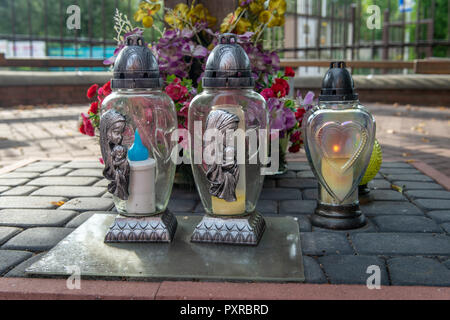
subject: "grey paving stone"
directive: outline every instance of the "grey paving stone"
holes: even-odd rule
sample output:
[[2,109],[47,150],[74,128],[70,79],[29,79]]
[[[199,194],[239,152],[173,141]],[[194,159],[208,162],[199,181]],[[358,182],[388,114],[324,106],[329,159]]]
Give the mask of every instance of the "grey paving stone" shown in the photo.
[[2,193],[2,194],[6,192],[11,189],[11,187],[5,186],[0,186],[0,193]]
[[450,286],[450,270],[436,260],[423,257],[395,257],[397,258],[392,258],[387,261],[392,283],[392,285],[406,285],[429,286]]
[[415,174],[421,174],[421,172],[419,170],[411,168],[382,168],[381,167],[380,172],[386,175],[394,174],[397,175],[401,175],[408,174],[406,175]]
[[301,234],[301,242],[302,246],[303,254],[307,255],[311,255],[318,256],[332,254],[352,254],[354,253],[345,235],[346,234],[342,234],[327,232],[306,232]]
[[50,176],[65,176],[73,170],[74,169],[64,168],[56,168],[41,174],[41,177]]
[[257,204],[256,209],[257,211],[263,214],[278,214],[278,205],[277,201],[273,200],[259,200]]
[[302,191],[302,193],[303,199],[308,200],[317,200],[318,196],[318,189],[306,189]]
[[68,200],[63,197],[48,197],[26,196],[2,196],[0,199],[0,209],[8,209],[12,208],[25,209],[48,209],[57,208],[58,206],[57,202],[64,202]]
[[34,165],[30,165],[16,169],[15,171],[18,172],[33,172],[42,173],[53,169],[57,166],[52,165],[42,164],[36,164]]
[[61,168],[65,168],[82,169],[88,169],[86,168],[95,169],[102,169],[105,167],[98,161],[72,161],[70,162],[65,164],[61,166]]
[[450,268],[450,259],[449,259],[445,261],[443,263],[449,270]]
[[108,192],[105,193],[100,197],[105,198],[111,198],[112,200],[112,194]]
[[397,181],[393,181],[393,184],[401,187],[405,190],[413,190],[417,189],[422,190],[440,190],[444,188],[440,185],[436,183],[428,182],[416,182],[412,181],[396,180]]
[[0,211],[0,226],[12,226],[25,228],[34,227],[62,227],[71,219],[77,214],[75,211],[55,210],[29,209],[5,209]]
[[40,174],[37,172],[12,172],[1,175],[0,174],[0,178],[4,179],[8,179],[25,178],[30,179],[38,177]]
[[410,202],[396,201],[376,201],[366,204],[361,204],[361,208],[362,212],[368,216],[385,215],[423,215],[423,212],[417,207]]
[[298,216],[293,218],[296,219],[299,225],[299,231],[302,232],[311,232],[312,230],[312,228],[310,220],[308,216]]
[[306,256],[303,256],[303,261],[305,278],[305,282],[308,283],[315,283],[320,284],[327,283],[327,280],[322,269],[321,268],[319,264],[314,258]]
[[366,284],[368,278],[374,273],[372,272],[367,273],[368,267],[372,266],[376,266],[380,268],[380,279],[381,285],[389,285],[389,280],[384,260],[377,257],[371,256],[340,255],[330,255],[330,256],[319,257],[319,262],[323,267],[328,278],[331,284]]
[[425,217],[419,216],[402,216],[399,215],[395,216],[382,216],[374,217],[373,220],[378,227],[381,232],[433,232],[437,233],[442,232],[437,223],[431,219]]
[[29,182],[28,185],[43,186],[89,186],[93,184],[98,181],[98,178],[92,177],[41,177],[36,179]]
[[39,188],[35,186],[17,186],[19,187],[15,187],[3,193],[2,192],[2,196],[22,196],[29,195],[29,194]]
[[193,200],[181,199],[175,199],[171,201],[170,201],[168,205],[168,209],[173,212],[190,212],[195,208],[197,201]]
[[39,260],[47,253],[45,252],[37,254],[36,254],[19,264],[11,270],[4,275],[4,277],[20,277],[25,278],[29,276],[25,273],[26,269]]
[[445,210],[450,209],[450,200],[436,199],[417,199],[413,202],[421,208],[427,211],[440,210]]
[[23,251],[9,250],[0,250],[0,275],[2,275],[8,271],[12,268],[28,258],[31,257],[32,253]]
[[297,172],[297,178],[315,178],[315,177],[312,171],[301,171]]
[[276,186],[276,180],[274,179],[270,179],[266,178],[264,181],[263,188],[275,188]]
[[308,163],[300,162],[288,162],[287,165],[289,170],[300,171],[304,171],[311,170],[311,168]]
[[444,223],[440,225],[442,229],[444,229],[445,232],[450,234],[450,222],[446,222],[448,223]]
[[103,169],[76,169],[68,174],[68,176],[90,177],[98,177],[103,178],[103,172],[102,174]]
[[[203,205],[201,202],[198,202],[195,207],[194,209],[194,213],[204,214],[205,212]],[[170,202],[169,203],[170,205]]]
[[68,162],[69,161],[62,161],[44,160],[41,160],[34,162],[30,164],[30,166],[35,165],[43,165],[54,166],[56,167]]
[[17,234],[22,231],[22,229],[14,227],[0,227],[0,245],[4,243],[11,238]]
[[407,199],[402,193],[392,190],[371,190],[370,195],[371,198],[376,201],[407,201]]
[[383,162],[381,166],[381,168],[414,168],[411,165],[405,162]]
[[441,211],[435,211],[427,212],[427,215],[437,222],[440,223],[446,222],[450,222],[450,210],[443,210]]
[[389,181],[385,180],[375,179],[377,180],[373,180],[368,183],[368,187],[372,189],[391,189],[391,184]]
[[105,180],[107,179],[103,179],[94,184],[95,187],[107,187],[110,182],[111,181]]
[[102,187],[80,186],[48,186],[39,189],[31,194],[33,196],[60,196],[69,198],[78,197],[99,197],[106,192],[106,188]]
[[66,210],[87,211],[107,211],[112,208],[114,204],[112,199],[106,198],[84,197],[75,198],[67,202],[58,209],[62,210]]
[[77,228],[90,218],[92,216],[95,214],[109,214],[118,215],[109,211],[88,211],[86,212],[80,213],[79,215],[75,217],[66,224],[65,227],[70,228]]
[[60,241],[73,231],[75,229],[67,228],[40,227],[36,228],[31,228],[24,231],[19,234],[11,239],[7,242],[1,247],[2,249],[21,250],[25,250],[35,252],[45,251],[49,250],[53,247]]
[[449,191],[439,190],[410,190],[405,192],[405,193],[409,198],[414,199],[420,198],[433,199],[446,199],[450,200],[450,193]]
[[351,235],[353,245],[358,253],[364,255],[450,255],[450,237],[442,234],[418,233],[356,233]]
[[297,189],[291,189],[271,188],[267,188],[262,190],[260,197],[260,199],[269,200],[301,200],[302,198],[301,191]]
[[313,200],[285,200],[280,202],[279,212],[280,214],[299,215],[305,215],[312,214],[314,211],[316,207],[317,203],[317,201]]
[[318,184],[316,179],[303,179],[297,178],[295,179],[281,179],[277,181],[277,186],[281,188],[296,188],[303,189],[318,188]]
[[425,175],[421,174],[416,174],[400,175],[392,174],[385,176],[391,181],[396,181],[400,180],[404,181],[421,182],[433,182],[435,181],[431,178]]
[[23,185],[31,180],[29,179],[24,178],[8,179],[1,179],[0,177],[0,186],[12,186],[10,187],[16,186]]

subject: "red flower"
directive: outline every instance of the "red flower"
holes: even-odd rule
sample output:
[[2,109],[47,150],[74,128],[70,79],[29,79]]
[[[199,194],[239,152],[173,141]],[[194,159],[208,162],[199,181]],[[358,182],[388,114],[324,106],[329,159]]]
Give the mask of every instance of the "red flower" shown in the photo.
[[111,87],[111,83],[109,80],[107,83],[106,82],[102,88],[103,90],[103,94],[106,96],[110,94],[111,93],[112,93]]
[[293,77],[295,76],[295,72],[293,68],[290,67],[286,67],[285,70],[285,76],[288,77]]
[[188,92],[187,88],[179,84],[177,84],[171,83],[171,84],[167,86],[165,90],[168,95],[175,101],[181,101],[185,99],[188,93]]
[[[102,86],[98,91],[99,98],[100,97],[104,95],[104,90]],[[99,99],[104,100],[102,98]]]
[[302,108],[298,108],[295,114],[295,116],[297,120],[297,121],[301,121],[302,120],[304,115],[306,112],[306,110]]
[[283,85],[275,83],[276,84],[273,84],[271,88],[274,93],[277,97],[284,97],[286,95],[286,91]]
[[271,88],[268,88],[264,89],[261,93],[261,95],[266,99],[264,100],[268,100],[269,98],[273,98],[275,97],[275,93],[274,92]]
[[102,157],[101,158],[100,156],[99,161],[103,166],[104,162],[104,161]]
[[295,153],[299,152],[300,148],[300,144],[296,144],[298,143],[294,144],[289,148],[289,152],[291,153]]
[[99,86],[96,84],[92,85],[88,90],[87,93],[87,97],[90,99],[94,97],[96,93]]
[[286,94],[289,93],[290,89],[289,83],[285,80],[280,78],[275,80],[275,84],[278,84],[283,86],[286,92]]
[[97,114],[98,112],[98,103],[96,100],[94,103],[93,101],[88,112],[93,114]]
[[294,143],[295,143],[301,140],[301,135],[300,131],[298,131],[294,132],[290,137],[290,141]]

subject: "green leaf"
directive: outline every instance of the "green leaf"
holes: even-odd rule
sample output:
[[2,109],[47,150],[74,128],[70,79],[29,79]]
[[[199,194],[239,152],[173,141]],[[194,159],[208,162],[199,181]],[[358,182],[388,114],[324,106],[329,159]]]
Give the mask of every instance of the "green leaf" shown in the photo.
[[168,83],[172,83],[176,78],[177,77],[173,74],[168,76],[167,75],[166,82]]

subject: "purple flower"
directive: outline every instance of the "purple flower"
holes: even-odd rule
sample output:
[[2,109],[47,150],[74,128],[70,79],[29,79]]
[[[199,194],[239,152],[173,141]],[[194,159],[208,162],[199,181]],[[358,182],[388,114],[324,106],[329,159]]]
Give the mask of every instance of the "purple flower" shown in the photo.
[[306,94],[304,100],[300,91],[297,91],[297,102],[299,106],[304,108],[307,111],[312,108],[315,103],[314,99],[315,95],[314,92],[310,91]]
[[294,112],[288,108],[284,106],[284,102],[277,98],[269,98],[267,102],[268,107],[269,111],[270,129],[277,129],[284,132],[289,130],[296,125],[296,120]]

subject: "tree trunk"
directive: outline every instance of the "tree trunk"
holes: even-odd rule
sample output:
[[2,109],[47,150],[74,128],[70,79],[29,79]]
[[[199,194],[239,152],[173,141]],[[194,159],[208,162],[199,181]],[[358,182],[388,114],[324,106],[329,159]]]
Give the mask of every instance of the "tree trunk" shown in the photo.
[[[217,18],[217,22],[213,30],[218,30],[223,20],[227,15],[235,10],[238,6],[239,0],[196,0],[196,4],[202,3],[209,11],[211,15]],[[185,3],[189,5],[192,3],[192,0],[165,0],[165,6],[169,8],[173,8],[179,3]]]

